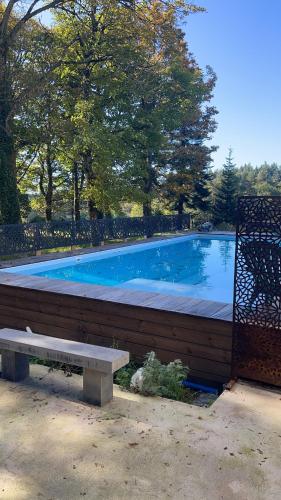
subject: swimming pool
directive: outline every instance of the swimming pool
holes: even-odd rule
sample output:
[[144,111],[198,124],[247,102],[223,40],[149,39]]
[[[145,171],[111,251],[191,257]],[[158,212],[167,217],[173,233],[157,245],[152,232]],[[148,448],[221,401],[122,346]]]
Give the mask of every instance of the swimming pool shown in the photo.
[[233,296],[233,284],[235,243],[233,235],[211,235],[194,234],[175,238],[145,243],[102,251],[79,256],[60,259],[6,269],[5,272],[9,272],[77,282],[144,291],[156,292],[167,295],[184,296],[221,302],[232,302]]

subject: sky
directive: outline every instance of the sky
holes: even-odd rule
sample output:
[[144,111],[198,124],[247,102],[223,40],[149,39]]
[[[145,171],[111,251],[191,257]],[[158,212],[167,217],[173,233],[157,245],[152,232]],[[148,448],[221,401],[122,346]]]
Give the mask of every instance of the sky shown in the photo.
[[184,26],[189,47],[201,67],[211,65],[217,75],[218,80],[214,93],[213,103],[220,112],[217,116],[218,128],[212,143],[219,146],[219,150],[213,155],[215,167],[220,169],[231,145],[237,166],[247,163],[258,165],[265,161],[281,163],[281,0],[197,0],[192,3],[206,8],[207,12],[189,16]]

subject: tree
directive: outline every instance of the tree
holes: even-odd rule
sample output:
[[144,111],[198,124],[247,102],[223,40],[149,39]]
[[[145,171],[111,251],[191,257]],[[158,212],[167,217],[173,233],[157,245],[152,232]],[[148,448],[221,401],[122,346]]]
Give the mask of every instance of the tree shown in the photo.
[[[136,133],[132,134],[136,157],[134,164],[138,166],[136,170],[136,182],[143,207],[143,215],[147,216],[152,214],[152,200],[156,193],[161,193],[163,179],[168,168],[167,159],[170,153],[169,135],[180,126],[191,98],[192,93],[198,91],[192,59],[188,52],[184,39],[184,33],[177,27],[179,2],[151,2],[143,12],[146,17],[148,29],[142,33],[141,40],[143,66],[135,75],[135,100],[132,124],[132,130]],[[185,15],[197,11],[196,7],[189,5],[185,7]]]
[[[24,13],[19,9],[15,11],[20,0],[8,0],[7,4],[1,3],[0,8],[1,19],[0,24],[0,210],[3,223],[16,223],[20,221],[20,210],[16,179],[16,160],[15,133],[15,117],[18,112],[23,101],[27,101],[31,93],[39,89],[38,82],[31,78],[25,78],[20,69],[20,57],[24,59],[26,42],[34,25],[34,18],[41,13],[50,9],[54,9],[63,4],[63,0],[53,0],[42,5],[40,0],[34,0],[28,3]],[[36,48],[36,39],[33,39],[33,48]],[[38,37],[38,28],[35,36]]]
[[206,169],[202,169],[201,178],[195,181],[193,185],[193,191],[191,194],[191,199],[188,205],[191,209],[200,214],[204,214],[210,211],[211,205],[209,183],[212,177],[211,172],[210,174],[209,169],[205,168]]
[[164,187],[165,196],[169,205],[173,210],[177,210],[179,214],[183,213],[185,208],[191,209],[197,211],[207,211],[209,208],[209,197],[210,193],[208,185],[210,178],[209,166],[212,160],[211,155],[218,148],[215,146],[209,146],[205,143],[211,139],[213,133],[216,129],[216,123],[214,117],[217,113],[216,109],[208,104],[211,99],[216,80],[216,76],[212,70],[208,67],[207,74],[207,79],[205,79],[203,74],[194,61],[190,66],[193,73],[193,87],[196,91],[191,94],[181,126],[170,134],[169,142],[170,144],[170,157],[168,160],[168,171],[165,178]]
[[226,223],[231,224],[235,224],[235,218],[237,198],[237,179],[235,165],[233,162],[232,150],[230,147],[226,161],[223,167],[219,184],[215,193],[215,197],[213,211],[213,219],[215,224]]
[[[208,113],[212,115],[211,108],[205,110],[206,116],[196,115],[196,102],[207,102],[208,82],[203,82],[201,73],[187,49],[179,23],[181,16],[200,10],[182,0],[147,0],[88,0],[52,2],[47,0],[43,10],[52,6],[56,8],[54,26],[46,28],[34,20],[42,5],[36,8],[38,2],[30,2],[25,15],[14,9],[18,1],[7,2],[5,13],[7,34],[16,33],[7,51],[8,69],[5,74],[10,91],[10,99],[0,101],[11,106],[9,130],[13,154],[8,157],[2,154],[0,170],[0,208],[4,222],[16,222],[20,219],[17,204],[18,195],[15,180],[15,159],[17,155],[17,173],[18,187],[21,194],[31,193],[33,207],[36,202],[47,221],[51,219],[63,202],[72,209],[75,220],[80,219],[80,203],[87,202],[89,218],[120,212],[124,203],[137,202],[143,204],[143,213],[149,216],[155,206],[155,197],[163,194],[163,180],[170,168],[169,160],[173,148],[171,136],[186,121],[197,120],[197,136]],[[189,200],[195,207],[203,201],[207,171],[200,167],[192,170],[194,194]],[[195,157],[200,138],[194,136],[190,150]],[[196,161],[204,163],[209,152],[202,149]],[[9,179],[14,187],[7,189]]]
[[[18,163],[18,185],[21,191],[27,189],[36,194],[39,190],[40,195],[44,200],[44,208],[46,221],[51,221],[53,217],[53,207],[55,196],[55,191],[60,189],[61,184],[67,184],[67,173],[59,157],[61,144],[65,133],[66,124],[63,122],[61,110],[61,94],[59,90],[59,86],[54,75],[49,74],[48,83],[44,84],[40,97],[30,99],[27,104],[22,106],[22,112],[20,116],[21,126],[21,133],[25,138],[25,143],[20,152],[21,164],[21,168]],[[32,159],[31,164],[29,159]]]
[[250,164],[246,164],[237,169],[237,192],[239,196],[246,195],[257,195],[256,186],[257,168],[255,168]]
[[[61,47],[68,43],[69,49],[65,54],[63,62],[57,71],[62,82],[64,115],[71,124],[68,131],[65,144],[69,144],[68,152],[73,158],[73,178],[76,184],[76,212],[78,213],[77,203],[80,196],[88,202],[89,217],[92,219],[117,208],[122,199],[126,184],[125,179],[121,179],[124,168],[130,156],[128,149],[128,140],[131,116],[130,111],[132,106],[130,88],[130,80],[134,69],[138,63],[138,57],[141,51],[138,42],[139,22],[134,22],[135,12],[122,2],[105,0],[97,3],[90,0],[83,0],[78,4],[73,4],[70,9],[58,15],[55,30]],[[83,193],[77,194],[77,175],[80,171],[83,182]],[[73,44],[69,44],[71,39],[75,40]]]
[[256,176],[255,185],[258,195],[280,195],[281,191],[281,167],[275,163],[269,164],[265,162],[265,163],[260,166],[256,171],[257,175]]

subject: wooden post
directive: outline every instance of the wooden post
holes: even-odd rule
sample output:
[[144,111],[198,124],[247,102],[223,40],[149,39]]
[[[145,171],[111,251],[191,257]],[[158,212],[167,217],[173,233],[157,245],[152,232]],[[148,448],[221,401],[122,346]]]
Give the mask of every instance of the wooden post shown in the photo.
[[29,359],[28,355],[12,351],[2,350],[2,378],[15,382],[23,380],[29,376]]
[[84,400],[92,404],[102,406],[111,400],[113,396],[113,377],[112,373],[108,374],[106,373],[98,372],[95,370],[87,368],[84,368],[83,375],[83,394]]

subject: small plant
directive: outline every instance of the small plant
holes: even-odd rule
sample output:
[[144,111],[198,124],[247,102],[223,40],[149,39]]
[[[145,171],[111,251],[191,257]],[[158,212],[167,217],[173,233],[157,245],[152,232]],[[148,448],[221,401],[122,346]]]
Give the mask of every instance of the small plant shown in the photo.
[[189,371],[188,367],[184,366],[180,360],[176,360],[166,365],[162,364],[156,357],[154,352],[150,352],[146,357],[143,369],[143,383],[140,393],[147,395],[156,395],[182,401],[186,399],[190,394],[182,384],[182,381],[186,378]]
[[147,396],[161,396],[180,401],[191,402],[194,398],[194,392],[182,386],[182,381],[186,378],[189,371],[188,367],[184,366],[180,360],[176,360],[166,365],[162,364],[156,357],[153,351],[146,355],[143,367],[138,369],[137,363],[131,362],[125,367],[117,371],[115,377],[115,382],[124,388],[133,390]]
[[123,388],[128,390],[129,389],[130,389],[131,378],[138,368],[137,364],[132,361],[130,361],[128,365],[118,370],[115,374],[114,378],[114,382],[119,385]]
[[157,359],[153,351],[146,355],[142,373],[143,380],[140,392],[145,395],[159,395],[160,385],[161,372],[163,369],[161,362]]
[[188,394],[190,396],[190,392],[182,385],[182,381],[186,378],[189,371],[188,367],[184,366],[180,360],[176,360],[170,363],[166,366],[162,366],[162,369],[160,375],[160,392],[163,397],[165,397],[177,400],[185,400]]

